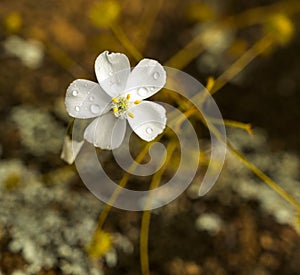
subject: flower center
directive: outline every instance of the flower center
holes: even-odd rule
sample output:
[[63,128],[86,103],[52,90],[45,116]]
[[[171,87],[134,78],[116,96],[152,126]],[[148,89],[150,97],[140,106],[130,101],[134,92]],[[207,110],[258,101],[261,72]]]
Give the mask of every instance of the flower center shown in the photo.
[[115,98],[112,98],[112,102],[111,107],[115,116],[122,119],[126,118],[128,116],[132,118],[135,116],[130,112],[127,111],[132,107],[133,104],[137,104],[141,102],[138,100],[137,100],[133,102],[129,101],[130,99],[130,94],[128,94],[125,96],[122,95]]

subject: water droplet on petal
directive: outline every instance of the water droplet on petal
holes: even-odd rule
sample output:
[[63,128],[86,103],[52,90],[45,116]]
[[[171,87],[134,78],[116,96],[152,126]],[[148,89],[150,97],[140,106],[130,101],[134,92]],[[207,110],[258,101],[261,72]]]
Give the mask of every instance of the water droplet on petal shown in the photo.
[[87,87],[89,85],[86,83],[85,82],[84,87]]
[[153,92],[155,89],[155,87],[151,87],[150,90]]
[[78,96],[79,92],[77,90],[74,90],[73,89],[72,94],[74,97]]
[[91,112],[95,114],[101,113],[100,112],[101,109],[100,106],[96,104],[92,104],[90,107]]
[[75,111],[79,112],[80,111],[80,107],[79,106],[75,106]]
[[108,76],[113,76],[113,73],[111,72],[107,73],[110,75]]
[[94,96],[90,96],[89,99],[90,101],[94,101],[95,100]]
[[146,127],[146,132],[147,134],[151,134],[153,131],[153,129],[149,127],[147,129]]
[[146,88],[142,87],[143,88],[139,88],[138,91],[138,95],[142,97],[146,96],[148,92],[148,90]]
[[110,149],[111,147],[112,146],[108,145],[107,144],[106,149]]
[[160,76],[160,74],[158,72],[154,72],[153,75],[153,77],[156,81]]

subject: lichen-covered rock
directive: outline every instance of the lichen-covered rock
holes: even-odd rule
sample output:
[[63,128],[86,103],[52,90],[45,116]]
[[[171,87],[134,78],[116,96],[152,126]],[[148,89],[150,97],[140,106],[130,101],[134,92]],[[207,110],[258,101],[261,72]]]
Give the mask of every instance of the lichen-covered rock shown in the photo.
[[98,215],[102,208],[102,203],[91,194],[85,190],[79,191],[72,190],[70,180],[75,174],[71,169],[64,172],[63,181],[56,178],[57,181],[47,185],[41,181],[41,176],[37,173],[32,172],[23,164],[18,160],[4,160],[0,162],[0,227],[5,229],[11,238],[11,240],[8,245],[9,250],[14,253],[21,253],[23,257],[28,264],[24,270],[20,271],[15,271],[24,274],[34,274],[39,272],[43,268],[49,269],[55,267],[61,269],[64,274],[102,274],[100,268],[96,269],[84,250],[85,245],[89,242],[95,228]]

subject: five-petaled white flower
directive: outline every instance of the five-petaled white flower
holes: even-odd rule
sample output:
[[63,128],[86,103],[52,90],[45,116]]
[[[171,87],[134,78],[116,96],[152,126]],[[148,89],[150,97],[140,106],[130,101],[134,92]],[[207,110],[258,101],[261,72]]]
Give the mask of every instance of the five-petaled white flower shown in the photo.
[[78,79],[71,83],[67,90],[65,101],[67,111],[71,117],[84,119],[95,118],[84,131],[84,138],[95,146],[104,149],[114,149],[120,146],[124,138],[126,129],[126,120],[137,135],[145,141],[151,141],[164,130],[166,123],[166,113],[165,108],[158,104],[153,102],[143,100],[155,94],[165,85],[166,79],[166,73],[163,67],[157,61],[149,59],[144,59],[139,62],[135,68],[131,71],[129,60],[124,54],[118,53],[110,53],[106,50],[97,57],[95,64],[95,71],[98,83],[82,79]]

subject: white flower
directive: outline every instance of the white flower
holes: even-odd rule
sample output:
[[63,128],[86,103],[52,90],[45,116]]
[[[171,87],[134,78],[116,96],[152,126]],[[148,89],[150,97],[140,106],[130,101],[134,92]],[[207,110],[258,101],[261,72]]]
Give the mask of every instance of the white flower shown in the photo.
[[84,138],[95,146],[104,149],[114,149],[120,146],[124,138],[126,129],[126,120],[137,135],[145,141],[151,141],[164,130],[166,123],[166,112],[163,106],[156,103],[143,100],[155,94],[165,85],[166,79],[166,73],[163,67],[157,61],[149,59],[142,59],[131,72],[129,60],[124,54],[118,53],[109,54],[107,50],[98,56],[95,62],[95,72],[99,84],[88,80],[78,79],[71,83],[67,90],[65,101],[67,111],[71,117],[84,119],[95,118],[84,131]]

